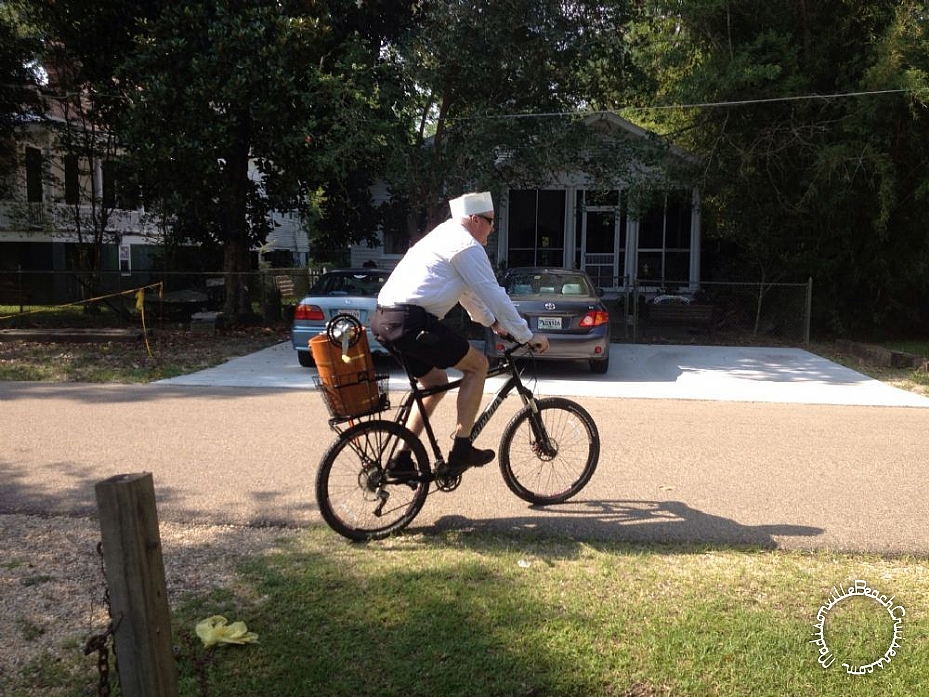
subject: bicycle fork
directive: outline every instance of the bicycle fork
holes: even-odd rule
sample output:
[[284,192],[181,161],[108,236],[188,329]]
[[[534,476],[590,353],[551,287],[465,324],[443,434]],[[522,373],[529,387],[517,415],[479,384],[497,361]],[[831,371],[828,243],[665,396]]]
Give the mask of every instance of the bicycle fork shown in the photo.
[[529,410],[528,419],[533,437],[532,449],[540,459],[552,460],[557,454],[557,447],[551,438],[546,428],[534,393],[513,378],[505,386],[487,406],[475,423],[472,433],[472,441],[478,435],[508,395],[514,389],[518,392],[524,404]]
[[536,455],[542,460],[550,460],[554,459],[558,452],[557,445],[550,436],[543,420],[542,415],[535,397],[530,393],[526,401],[529,411],[528,419],[534,439],[532,444],[532,448]]

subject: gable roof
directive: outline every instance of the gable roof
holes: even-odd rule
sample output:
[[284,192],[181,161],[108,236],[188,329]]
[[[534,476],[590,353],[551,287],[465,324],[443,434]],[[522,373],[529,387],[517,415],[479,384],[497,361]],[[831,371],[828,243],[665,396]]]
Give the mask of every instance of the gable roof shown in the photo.
[[598,130],[607,134],[613,134],[624,131],[633,136],[638,138],[651,140],[663,144],[671,153],[690,164],[696,165],[702,162],[700,158],[686,150],[672,143],[661,136],[638,126],[611,111],[602,111],[589,114],[583,119],[583,123],[593,130]]

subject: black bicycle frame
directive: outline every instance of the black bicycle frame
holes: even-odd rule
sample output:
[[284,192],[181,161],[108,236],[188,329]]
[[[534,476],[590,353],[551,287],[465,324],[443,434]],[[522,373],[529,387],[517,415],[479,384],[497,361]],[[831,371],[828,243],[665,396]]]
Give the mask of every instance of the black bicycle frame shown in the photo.
[[[488,371],[487,378],[508,374],[509,378],[480,413],[472,428],[471,435],[472,442],[477,438],[491,418],[511,392],[515,389],[525,405],[534,404],[533,392],[523,385],[512,359],[507,353],[505,364],[493,367]],[[439,386],[428,388],[419,387],[415,377],[406,371],[411,387],[411,398],[407,399],[400,405],[396,421],[406,427],[414,403],[418,406],[429,442],[437,464],[443,464],[444,460],[431,424],[423,404],[424,398],[456,389],[463,381],[462,377]],[[538,426],[533,419],[533,430],[539,430]],[[401,362],[405,371],[406,366]]]

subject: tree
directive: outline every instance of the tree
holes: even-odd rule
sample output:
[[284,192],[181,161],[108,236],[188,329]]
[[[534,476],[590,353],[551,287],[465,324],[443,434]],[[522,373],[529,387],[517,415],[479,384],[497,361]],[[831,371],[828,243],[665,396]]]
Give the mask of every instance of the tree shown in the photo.
[[[648,2],[632,36],[633,60],[655,79],[649,87],[656,101],[689,104],[722,103],[726,106],[655,111],[648,117],[705,159],[707,238],[744,252],[740,275],[749,278],[816,278],[819,326],[842,332],[913,326],[913,297],[926,297],[929,244],[924,226],[929,176],[924,167],[929,131],[926,115],[929,44],[926,40],[927,15],[919,2],[890,0],[769,3],[759,1],[697,0],[690,2]],[[729,260],[729,271],[740,272]]]
[[130,44],[128,40],[143,19],[147,4],[133,0],[114,2],[107,0],[90,4],[72,0],[61,0],[51,3],[22,0],[19,6],[41,41],[34,46],[33,60],[42,67],[47,77],[36,95],[41,97],[37,114],[51,138],[50,143],[56,155],[47,166],[59,169],[57,178],[65,182],[64,206],[54,208],[55,213],[67,211],[56,220],[58,226],[74,230],[77,241],[77,266],[85,274],[81,280],[88,294],[98,294],[104,245],[120,242],[120,234],[110,227],[121,197],[112,185],[121,163],[122,150],[115,126],[124,102],[119,84],[114,78],[116,67]]
[[388,171],[395,195],[406,200],[412,209],[411,234],[417,234],[446,216],[448,196],[473,188],[494,190],[536,183],[556,174],[581,166],[594,170],[611,155],[613,167],[599,170],[615,172],[619,163],[581,123],[580,112],[609,106],[623,92],[624,62],[615,59],[622,53],[622,25],[627,17],[624,3],[548,0],[476,0],[472,2],[423,3],[414,17],[414,26],[390,49],[404,79],[406,99],[401,112],[412,134],[407,147],[397,152]]
[[129,85],[130,105],[122,133],[144,176],[147,188],[197,241],[211,240],[223,246],[227,314],[246,313],[250,304],[240,274],[250,269],[249,250],[268,235],[270,208],[300,209],[320,217],[320,204],[335,193],[332,181],[344,182],[379,158],[378,126],[385,118],[378,99],[376,67],[371,60],[371,47],[378,42],[344,20],[356,3],[288,2],[254,4],[247,1],[200,0],[167,6],[147,27],[124,74]]
[[41,78],[35,62],[40,46],[38,35],[28,21],[25,10],[18,2],[2,2],[0,6],[0,179],[15,167],[15,150],[10,139],[16,126],[25,115],[36,115],[39,111],[38,88]]

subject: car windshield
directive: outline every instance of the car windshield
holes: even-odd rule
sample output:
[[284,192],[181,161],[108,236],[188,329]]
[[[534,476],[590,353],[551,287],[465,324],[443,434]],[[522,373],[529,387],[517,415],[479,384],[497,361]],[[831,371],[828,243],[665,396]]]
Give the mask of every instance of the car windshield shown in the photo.
[[588,297],[596,295],[587,277],[579,274],[560,274],[541,272],[524,273],[516,272],[507,277],[506,284],[506,290],[509,295],[514,297],[525,296],[555,295],[560,296],[579,296]]
[[387,279],[388,274],[383,272],[336,272],[323,275],[310,290],[309,295],[341,295],[364,296],[376,296]]

